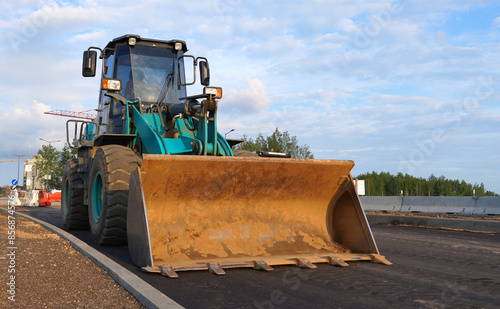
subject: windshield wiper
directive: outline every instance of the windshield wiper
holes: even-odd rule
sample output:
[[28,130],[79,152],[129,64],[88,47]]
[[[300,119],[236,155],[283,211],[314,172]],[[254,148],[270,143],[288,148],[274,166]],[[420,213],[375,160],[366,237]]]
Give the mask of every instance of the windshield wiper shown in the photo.
[[158,97],[157,104],[159,104],[163,102],[170,88],[169,86],[172,80],[173,74],[173,72],[172,72],[168,74],[161,90]]
[[165,99],[170,88],[170,82],[171,84],[173,79],[174,73],[174,64],[172,64],[172,70],[171,72],[167,74],[165,81],[160,92],[157,100],[157,104],[161,104]]

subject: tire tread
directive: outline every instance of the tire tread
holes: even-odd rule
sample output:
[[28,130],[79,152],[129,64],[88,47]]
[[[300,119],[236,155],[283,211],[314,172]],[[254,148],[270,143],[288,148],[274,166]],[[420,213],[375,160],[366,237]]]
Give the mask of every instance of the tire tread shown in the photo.
[[[94,157],[94,161],[101,160],[100,162],[93,162],[102,166],[103,188],[104,192],[103,205],[103,209],[100,220],[104,220],[101,224],[97,224],[97,227],[92,229],[94,241],[99,244],[112,245],[122,245],[127,243],[127,233],[126,229],[127,223],[127,210],[130,174],[140,165],[141,161],[137,154],[127,147],[115,145],[108,145],[100,148]],[[92,218],[92,213],[89,209],[88,216],[92,225],[96,225]]]

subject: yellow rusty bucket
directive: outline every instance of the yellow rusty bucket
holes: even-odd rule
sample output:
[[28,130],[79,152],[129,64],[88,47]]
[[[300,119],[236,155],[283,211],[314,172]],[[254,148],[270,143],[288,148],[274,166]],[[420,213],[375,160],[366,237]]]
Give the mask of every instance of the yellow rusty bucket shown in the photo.
[[353,161],[288,159],[280,158],[184,156],[172,155],[144,155],[141,167],[131,174],[127,225],[129,249],[133,262],[148,271],[159,272],[170,277],[177,277],[176,271],[207,269],[217,274],[224,274],[224,268],[249,267],[271,271],[271,266],[291,264],[303,267],[315,267],[314,263],[327,262],[331,264],[346,266],[345,261],[370,260],[375,262],[390,263],[380,256],[365,216],[354,188],[350,172],[354,165]]

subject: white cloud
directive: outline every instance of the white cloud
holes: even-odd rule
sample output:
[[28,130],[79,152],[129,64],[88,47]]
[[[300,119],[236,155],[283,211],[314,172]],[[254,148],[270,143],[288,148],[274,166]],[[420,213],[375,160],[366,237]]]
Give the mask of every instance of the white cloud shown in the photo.
[[263,57],[282,57],[291,54],[293,55],[302,54],[306,46],[302,41],[290,35],[284,35],[282,36],[266,37],[266,40],[255,42],[257,43],[250,43],[246,49],[250,52],[252,56]]
[[68,39],[68,43],[83,42],[90,44],[97,41],[105,40],[107,39],[106,34],[107,36],[107,32],[104,30],[93,30],[95,31],[87,32],[83,33],[74,35]]
[[236,27],[238,31],[238,35],[253,36],[259,36],[262,38],[266,38],[268,33],[272,32],[273,33],[282,31],[284,26],[282,22],[278,21],[273,17],[260,17],[248,16],[244,16],[239,18],[237,22]]
[[224,96],[224,105],[238,110],[244,112],[257,112],[261,113],[265,111],[270,105],[270,101],[267,95],[264,82],[257,78],[253,79],[247,77],[246,81],[248,88],[242,88],[236,87],[229,90],[227,92]]
[[500,27],[500,17],[496,17],[498,18],[495,18],[492,24],[494,27]]
[[31,104],[17,103],[10,104],[4,107],[4,112],[0,114],[0,132],[3,132],[2,145],[0,152],[0,157],[4,158],[8,157],[13,153],[36,153],[42,143],[38,138],[43,138],[51,140],[61,140],[61,144],[55,144],[56,147],[61,148],[65,140],[64,124],[65,118],[49,115],[45,115],[44,112],[51,110],[52,106],[34,100]]
[[355,153],[364,152],[383,151],[397,151],[401,149],[398,147],[386,148],[388,147],[377,147],[373,146],[373,147],[360,148],[354,149],[344,149],[337,151],[340,153]]

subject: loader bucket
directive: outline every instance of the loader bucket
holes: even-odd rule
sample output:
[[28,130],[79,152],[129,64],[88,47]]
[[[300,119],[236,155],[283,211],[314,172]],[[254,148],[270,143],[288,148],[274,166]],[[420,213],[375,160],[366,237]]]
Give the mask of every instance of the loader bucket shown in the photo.
[[346,261],[365,260],[389,264],[379,253],[353,185],[350,171],[355,164],[351,161],[314,160],[250,157],[228,157],[144,155],[142,165],[131,175],[127,222],[129,250],[134,263],[147,271],[158,272],[170,277],[177,277],[177,271],[190,270],[209,270],[217,274],[224,274],[223,268],[249,267],[271,271],[271,265],[292,265],[315,268],[314,263],[327,262],[333,265],[347,266]]

